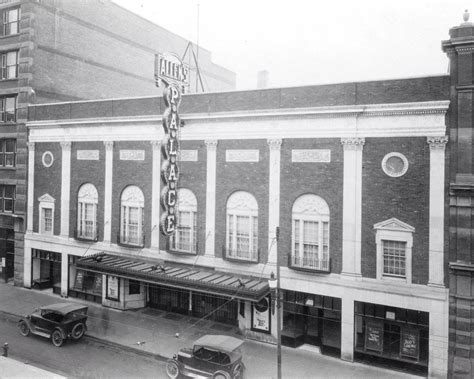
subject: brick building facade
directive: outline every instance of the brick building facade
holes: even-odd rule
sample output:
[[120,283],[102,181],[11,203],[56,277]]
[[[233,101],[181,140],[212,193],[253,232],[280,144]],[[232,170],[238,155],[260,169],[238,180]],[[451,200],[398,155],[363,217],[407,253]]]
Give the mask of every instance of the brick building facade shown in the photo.
[[180,224],[175,238],[165,238],[160,232],[160,186],[162,126],[160,117],[164,110],[161,97],[38,105],[29,107],[28,214],[24,261],[24,286],[36,288],[50,287],[61,296],[76,296],[120,309],[152,307],[199,316],[211,314],[213,319],[238,326],[247,337],[274,342],[277,324],[270,308],[268,279],[278,263],[281,268],[283,344],[296,347],[306,343],[347,360],[369,360],[442,377],[447,375],[448,337],[447,243],[448,237],[444,216],[448,209],[445,145],[447,141],[446,115],[449,107],[449,75],[421,78],[183,96],[180,112],[184,125],[181,132],[178,209]]
[[[0,32],[0,51],[2,62],[0,82],[0,102],[1,108],[0,131],[0,257],[3,263],[1,274],[4,279],[15,277],[16,284],[22,284],[23,268],[23,239],[26,220],[27,132],[25,124],[27,115],[27,104],[103,98],[113,98],[157,95],[158,91],[154,83],[154,54],[170,50],[182,55],[187,47],[188,41],[132,13],[109,1],[89,0],[73,1],[41,0],[2,0],[0,4],[0,15],[3,21]],[[204,48],[199,49],[199,66],[206,92],[235,89],[235,74],[213,63],[210,52]],[[190,82],[196,83],[196,64],[190,59]],[[194,84],[190,88],[190,92],[196,92]]]

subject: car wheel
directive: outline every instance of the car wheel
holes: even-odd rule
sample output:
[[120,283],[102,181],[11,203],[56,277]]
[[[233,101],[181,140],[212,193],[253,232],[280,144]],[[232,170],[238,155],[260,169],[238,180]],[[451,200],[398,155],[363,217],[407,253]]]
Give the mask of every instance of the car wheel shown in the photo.
[[75,340],[78,340],[83,337],[83,336],[85,332],[85,325],[82,323],[77,323],[73,328],[71,333],[71,337]]
[[166,368],[166,372],[169,378],[174,379],[178,378],[178,377],[180,373],[179,367],[176,361],[174,360],[169,360],[167,363]]
[[227,373],[223,371],[218,371],[214,373],[212,377],[214,379],[229,379],[230,377],[231,376]]
[[19,326],[20,334],[25,337],[29,335],[30,331],[29,327],[25,321],[20,321]]
[[63,345],[64,341],[64,339],[62,334],[60,330],[56,329],[57,330],[54,330],[51,336],[51,340],[54,346],[59,347]]

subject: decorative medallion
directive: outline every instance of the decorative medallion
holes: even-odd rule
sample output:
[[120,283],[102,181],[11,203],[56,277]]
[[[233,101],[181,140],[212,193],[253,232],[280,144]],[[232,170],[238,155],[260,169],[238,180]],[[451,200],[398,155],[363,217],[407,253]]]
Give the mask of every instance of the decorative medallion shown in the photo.
[[409,166],[407,158],[402,154],[397,152],[393,152],[386,155],[383,159],[381,164],[383,170],[388,176],[393,177],[400,177],[404,175],[407,171]]
[[49,151],[47,151],[43,153],[42,158],[42,162],[43,166],[48,168],[51,167],[54,161],[54,157],[52,153]]

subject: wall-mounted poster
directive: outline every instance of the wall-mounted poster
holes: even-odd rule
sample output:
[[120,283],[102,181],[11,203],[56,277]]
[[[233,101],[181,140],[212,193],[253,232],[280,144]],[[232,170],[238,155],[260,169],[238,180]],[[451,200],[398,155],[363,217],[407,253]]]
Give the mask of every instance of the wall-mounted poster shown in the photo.
[[407,328],[401,328],[400,351],[400,355],[405,357],[414,358],[417,360],[419,359],[419,330],[415,329]]
[[252,329],[258,331],[270,333],[270,306],[268,298],[263,298],[257,303],[253,305],[252,320]]
[[106,295],[107,299],[119,301],[119,278],[115,276],[111,276],[107,275],[107,290]]
[[372,320],[366,322],[365,337],[365,350],[372,350],[381,353],[383,352],[383,330],[384,330],[382,321]]

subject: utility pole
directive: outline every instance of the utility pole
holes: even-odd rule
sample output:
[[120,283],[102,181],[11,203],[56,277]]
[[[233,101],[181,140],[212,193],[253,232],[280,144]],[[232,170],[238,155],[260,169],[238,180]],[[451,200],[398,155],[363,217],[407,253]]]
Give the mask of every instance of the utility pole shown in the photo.
[[[281,363],[282,359],[281,354],[281,309],[280,276],[280,266],[278,250],[277,248],[276,266],[277,276],[276,300],[277,316],[277,379],[281,379],[282,375],[281,374]],[[278,242],[280,233],[280,229],[277,225],[276,230],[276,241]]]

